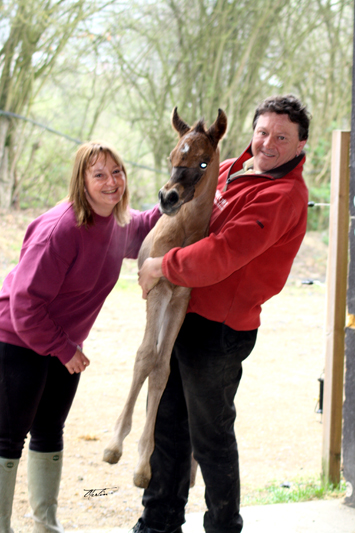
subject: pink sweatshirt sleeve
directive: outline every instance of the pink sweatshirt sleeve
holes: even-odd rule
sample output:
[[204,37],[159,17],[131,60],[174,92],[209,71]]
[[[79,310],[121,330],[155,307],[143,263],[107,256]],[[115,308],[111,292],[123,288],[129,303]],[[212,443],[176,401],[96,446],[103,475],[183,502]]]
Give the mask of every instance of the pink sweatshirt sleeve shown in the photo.
[[136,259],[143,241],[146,236],[155,225],[161,215],[158,205],[153,208],[153,209],[142,212],[131,209],[131,220],[129,224],[127,238],[127,249],[124,257]]

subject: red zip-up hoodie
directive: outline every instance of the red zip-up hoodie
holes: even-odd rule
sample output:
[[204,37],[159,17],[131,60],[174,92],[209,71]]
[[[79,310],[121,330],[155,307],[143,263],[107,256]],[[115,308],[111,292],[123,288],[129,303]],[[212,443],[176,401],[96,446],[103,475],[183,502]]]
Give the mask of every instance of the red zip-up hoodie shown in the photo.
[[306,232],[308,193],[302,174],[305,157],[304,153],[283,165],[264,174],[248,173],[234,174],[243,169],[243,163],[252,157],[250,145],[238,159],[228,160],[221,163],[219,177],[210,224],[209,236],[196,243],[184,248],[174,248],[164,256],[162,267],[164,276],[174,284],[193,288],[188,310],[211,320],[224,323],[234,329],[243,331],[255,329],[260,325],[261,305],[280,291],[286,283],[292,264]]

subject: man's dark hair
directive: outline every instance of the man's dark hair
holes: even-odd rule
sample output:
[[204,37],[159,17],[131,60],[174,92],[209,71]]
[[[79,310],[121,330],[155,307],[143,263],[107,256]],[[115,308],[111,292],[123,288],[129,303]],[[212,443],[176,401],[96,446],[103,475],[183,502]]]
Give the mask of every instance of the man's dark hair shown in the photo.
[[253,130],[255,129],[257,121],[260,115],[270,112],[278,114],[287,114],[291,122],[298,124],[299,128],[299,141],[308,140],[309,127],[311,116],[305,105],[302,104],[300,100],[290,93],[284,96],[273,96],[266,99],[260,103],[255,112],[253,123]]

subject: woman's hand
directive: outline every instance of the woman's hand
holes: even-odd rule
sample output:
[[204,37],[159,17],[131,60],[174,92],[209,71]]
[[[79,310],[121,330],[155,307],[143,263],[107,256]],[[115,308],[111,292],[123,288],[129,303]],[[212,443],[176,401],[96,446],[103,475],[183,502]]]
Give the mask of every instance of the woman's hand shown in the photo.
[[88,365],[90,365],[90,361],[78,347],[74,355],[71,360],[67,363],[65,365],[68,370],[70,374],[79,373],[80,373],[85,370]]
[[138,282],[141,287],[143,292],[142,297],[146,300],[148,294],[153,287],[158,283],[160,279],[163,275],[162,270],[162,265],[163,257],[159,257],[153,258],[148,257],[144,262],[142,266],[138,272]]

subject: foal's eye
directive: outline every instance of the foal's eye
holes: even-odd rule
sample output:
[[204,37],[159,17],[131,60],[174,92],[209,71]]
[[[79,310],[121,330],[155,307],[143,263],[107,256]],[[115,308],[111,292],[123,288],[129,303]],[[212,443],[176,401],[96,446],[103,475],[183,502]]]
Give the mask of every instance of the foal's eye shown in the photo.
[[207,163],[203,162],[201,164],[200,162],[200,167],[201,169],[205,169],[207,167]]

